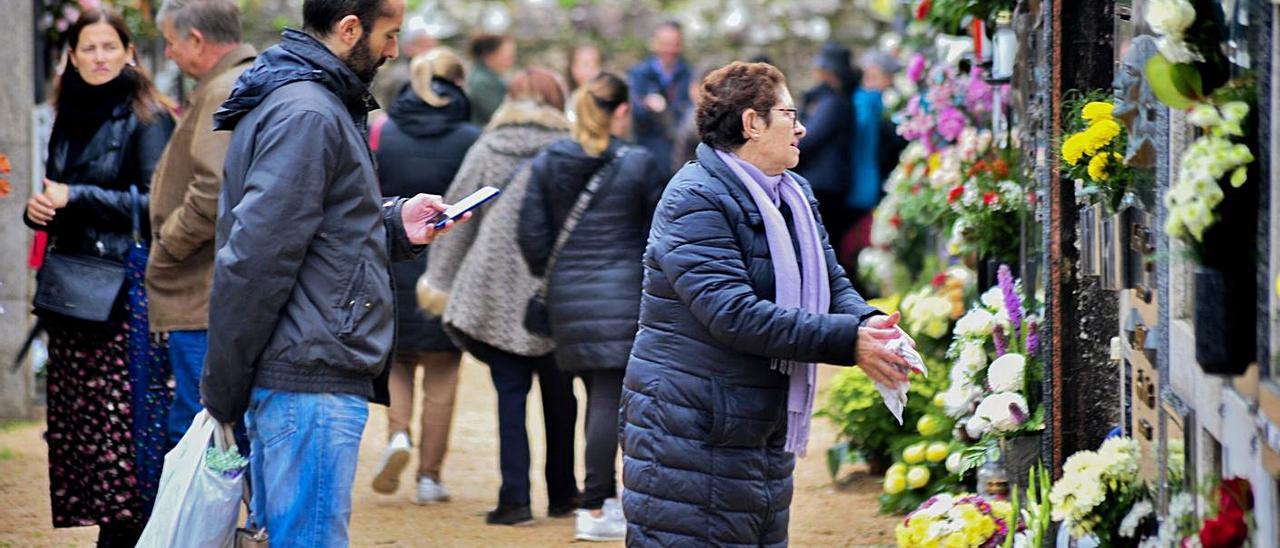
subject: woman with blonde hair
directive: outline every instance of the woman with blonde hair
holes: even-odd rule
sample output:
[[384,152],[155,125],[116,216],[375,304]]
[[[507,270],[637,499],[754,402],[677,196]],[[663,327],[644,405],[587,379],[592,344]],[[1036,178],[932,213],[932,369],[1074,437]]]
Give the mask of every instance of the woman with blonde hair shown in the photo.
[[529,190],[524,199],[518,233],[521,250],[533,274],[547,278],[546,307],[558,365],[562,371],[582,377],[587,390],[586,442],[584,498],[577,517],[576,536],[582,540],[622,540],[626,525],[618,502],[615,464],[618,447],[618,412],[623,376],[637,328],[643,271],[641,262],[653,213],[667,181],[653,156],[645,149],[625,145],[621,139],[629,134],[631,118],[627,83],[617,76],[605,72],[578,89],[571,138],[554,142],[533,161]]
[[[439,316],[419,309],[414,294],[414,285],[427,268],[429,249],[418,260],[393,263],[391,269],[396,288],[398,336],[389,379],[390,398],[388,435],[390,440],[372,483],[377,493],[390,494],[398,488],[401,473],[410,461],[412,443],[410,423],[413,409],[415,372],[421,368],[424,373],[421,391],[423,410],[419,424],[418,466],[414,501],[420,505],[449,500],[449,494],[442,483],[441,472],[452,421],[461,353],[442,330]],[[465,74],[460,56],[446,48],[436,48],[413,59],[410,64],[411,80],[392,105],[382,131],[376,155],[383,196],[410,196],[422,193],[443,195],[459,169],[464,156],[480,136],[481,130],[470,123],[470,103],[464,92]]]
[[498,186],[504,193],[491,205],[476,210],[471,220],[434,245],[425,283],[419,286],[419,296],[430,309],[443,310],[444,327],[467,352],[488,365],[498,397],[499,447],[502,481],[497,507],[485,517],[488,524],[514,525],[531,521],[529,470],[531,463],[526,423],[527,398],[535,375],[539,381],[546,432],[546,480],[549,501],[548,516],[570,516],[578,503],[573,451],[576,404],[570,379],[555,368],[552,338],[524,328],[525,303],[537,293],[542,283],[519,261],[516,234],[517,219],[529,179],[525,164],[546,146],[567,134],[568,124],[563,111],[565,98],[563,81],[552,71],[533,67],[520,72],[511,80],[506,98],[466,158],[445,196],[455,202],[483,186]]

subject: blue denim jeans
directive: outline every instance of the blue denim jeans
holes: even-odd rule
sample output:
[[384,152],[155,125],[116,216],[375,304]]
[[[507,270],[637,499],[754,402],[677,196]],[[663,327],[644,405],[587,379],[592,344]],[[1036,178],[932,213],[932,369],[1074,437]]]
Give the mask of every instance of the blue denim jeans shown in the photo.
[[360,441],[368,415],[368,401],[359,395],[287,392],[258,387],[253,389],[245,420],[251,443],[252,508],[255,520],[269,532],[272,548],[303,547],[346,547],[348,543],[348,527],[351,513],[351,498]]
[[194,417],[201,409],[199,389],[207,346],[207,331],[174,331],[169,333],[169,342],[168,351],[175,382],[175,392],[168,416],[168,440],[171,447],[177,444],[189,428]]

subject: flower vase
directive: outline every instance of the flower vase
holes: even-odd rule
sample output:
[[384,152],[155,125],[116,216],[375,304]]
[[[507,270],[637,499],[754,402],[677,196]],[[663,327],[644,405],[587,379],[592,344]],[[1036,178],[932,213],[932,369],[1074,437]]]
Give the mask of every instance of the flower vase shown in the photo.
[[1041,436],[1036,434],[1025,434],[1002,440],[1002,460],[1011,485],[1011,489],[1018,489],[1020,494],[1025,494],[1029,472],[1040,460]]
[[1207,375],[1242,375],[1250,363],[1256,359],[1254,318],[1256,305],[1251,284],[1231,283],[1227,274],[1222,270],[1201,265],[1194,269],[1195,297],[1194,313],[1196,360]]

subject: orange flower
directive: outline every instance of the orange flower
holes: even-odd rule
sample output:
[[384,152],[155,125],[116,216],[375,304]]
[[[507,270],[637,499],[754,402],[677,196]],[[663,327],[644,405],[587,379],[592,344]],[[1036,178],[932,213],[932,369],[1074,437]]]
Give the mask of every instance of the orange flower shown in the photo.
[[6,197],[10,194],[11,190],[10,184],[8,180],[4,178],[0,178],[0,198]]
[[992,164],[992,170],[998,177],[1003,178],[1008,176],[1009,170],[1007,163],[1002,159],[996,159]]
[[968,177],[972,177],[979,173],[985,172],[990,170],[990,168],[984,160],[980,160],[970,167],[967,173]]
[[11,165],[8,156],[4,154],[0,153],[0,174],[7,174],[11,172]]

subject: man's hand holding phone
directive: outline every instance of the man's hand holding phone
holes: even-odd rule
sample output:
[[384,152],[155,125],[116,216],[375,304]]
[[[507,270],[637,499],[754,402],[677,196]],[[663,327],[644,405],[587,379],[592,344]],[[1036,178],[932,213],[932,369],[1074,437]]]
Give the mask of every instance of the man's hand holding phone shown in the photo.
[[415,245],[426,245],[432,243],[435,238],[451,229],[454,224],[465,221],[470,218],[471,214],[467,212],[460,216],[449,220],[440,228],[436,228],[436,223],[431,221],[446,211],[450,206],[444,202],[441,196],[426,194],[419,194],[405,202],[401,210],[402,220],[409,241]]

